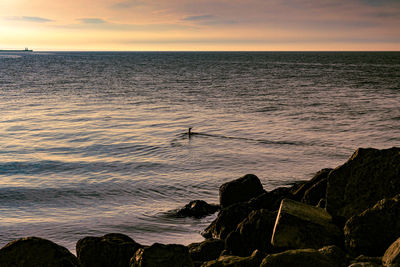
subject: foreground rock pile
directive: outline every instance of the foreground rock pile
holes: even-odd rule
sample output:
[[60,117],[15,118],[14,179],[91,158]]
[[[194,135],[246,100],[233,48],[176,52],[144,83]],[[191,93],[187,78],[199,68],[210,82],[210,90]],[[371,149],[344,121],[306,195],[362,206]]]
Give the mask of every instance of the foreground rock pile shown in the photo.
[[[260,181],[255,175],[250,174],[222,185],[219,190],[220,200],[220,210],[216,219],[203,231],[204,241],[186,246],[174,244],[154,244],[148,247],[137,243],[129,237],[122,234],[108,234],[102,237],[86,237],[78,241],[76,246],[77,256],[73,255],[66,249],[50,241],[34,237],[23,238],[10,242],[0,250],[0,267],[17,266],[103,267],[210,266],[257,266],[270,267],[274,266],[323,267],[400,266],[400,148],[394,148],[381,150],[359,148],[346,163],[334,169],[322,169],[310,181],[296,184],[291,187],[278,188],[269,192],[264,190]],[[177,212],[176,216],[188,216],[199,218],[217,211],[218,207],[201,201],[193,201]]]

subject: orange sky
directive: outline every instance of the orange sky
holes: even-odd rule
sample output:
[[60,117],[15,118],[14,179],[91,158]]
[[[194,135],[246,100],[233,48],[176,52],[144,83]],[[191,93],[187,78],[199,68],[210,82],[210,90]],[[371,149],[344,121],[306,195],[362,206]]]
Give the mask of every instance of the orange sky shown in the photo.
[[21,49],[27,47],[37,50],[64,50],[139,51],[154,50],[158,51],[177,50],[181,51],[186,50],[194,51],[205,50],[264,50],[268,51],[305,50],[400,50],[400,0],[242,0],[99,0],[0,0],[0,49]]

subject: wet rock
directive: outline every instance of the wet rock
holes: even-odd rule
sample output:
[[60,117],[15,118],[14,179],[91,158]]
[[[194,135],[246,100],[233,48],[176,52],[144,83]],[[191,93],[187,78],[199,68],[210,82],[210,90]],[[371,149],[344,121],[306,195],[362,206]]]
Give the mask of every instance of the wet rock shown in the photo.
[[352,216],[360,213],[366,209],[371,207],[378,201],[384,198],[389,198],[394,196],[400,192],[400,148],[393,147],[393,148],[380,150],[369,148],[365,149],[359,148],[346,163],[330,172],[328,176],[326,207],[327,211],[334,217],[342,217],[347,220]]
[[131,259],[130,263],[130,267],[158,267],[162,266],[171,267],[193,267],[194,265],[192,260],[189,254],[188,248],[182,245],[172,244],[167,245],[156,243],[151,246],[138,249],[135,254]]
[[0,249],[0,266],[3,267],[22,266],[27,267],[35,267],[39,266],[48,267],[76,267],[80,266],[77,258],[65,248],[48,240],[36,237],[27,237],[12,241]]
[[400,238],[398,238],[395,242],[391,244],[384,254],[382,261],[383,266],[400,266]]
[[205,267],[255,267],[259,267],[262,259],[265,255],[259,251],[255,250],[251,255],[247,257],[243,257],[230,255],[223,255],[221,256],[216,260],[206,262],[202,265],[200,266]]
[[208,204],[208,203],[202,200],[195,200],[190,202],[181,209],[176,212],[176,216],[183,217],[191,217],[200,218],[214,213],[219,210],[219,205],[212,204]]
[[319,248],[327,245],[340,244],[342,239],[342,234],[338,227],[332,223],[332,218],[324,209],[287,199],[283,199],[276,221],[271,242],[274,247],[283,248]]
[[347,266],[349,261],[345,252],[337,246],[333,245],[329,246],[327,246],[322,248],[318,250],[321,254],[327,256],[331,262],[336,266],[341,267],[345,267]]
[[76,245],[77,256],[83,267],[89,267],[93,266],[100,267],[129,267],[130,258],[135,254],[136,250],[142,246],[126,235],[116,233],[112,233],[102,236],[104,237],[86,237],[78,241]]
[[252,174],[248,174],[235,180],[222,184],[219,189],[219,195],[221,208],[224,208],[236,203],[245,202],[249,201],[251,198],[256,197],[264,192],[262,185],[258,177]]
[[380,200],[376,205],[371,208],[366,210],[360,214],[349,219],[346,223],[344,228],[345,244],[348,251],[353,255],[382,256],[385,251],[400,235],[400,195],[398,195],[393,198]]
[[188,245],[189,253],[193,261],[199,262],[203,262],[212,260],[217,259],[225,247],[225,243],[223,240],[217,239],[209,239],[199,243],[193,243]]
[[246,218],[251,211],[251,209],[247,203],[237,203],[221,210],[218,215],[216,219],[201,233],[205,238],[224,239],[227,237],[229,233],[235,230],[238,224]]
[[277,212],[273,212],[266,210],[262,209],[260,210],[252,211],[246,219],[245,219],[239,224],[234,232],[230,233],[226,239],[226,249],[235,255],[242,256],[248,256],[255,250],[263,251],[264,252],[271,251],[272,247],[270,242],[277,214]]
[[[317,203],[313,204],[308,202],[304,202],[303,199],[305,198],[306,192],[310,190],[313,187],[320,183],[321,181],[326,180],[328,175],[333,169],[329,168],[325,168],[317,172],[311,180],[306,182],[293,192],[293,199],[299,201],[301,201],[307,204],[314,205]],[[322,195],[322,197],[318,198],[317,202],[318,204],[319,199],[324,198],[325,196],[326,190],[326,186],[325,184],[325,189]],[[310,197],[306,198],[309,199]],[[321,189],[323,188],[318,188]]]
[[312,186],[305,192],[303,197],[300,202],[302,202],[309,205],[317,206],[320,202],[320,201],[324,199],[326,195],[327,179],[325,178],[318,182]]
[[292,266],[301,267],[309,267],[313,266],[324,267],[337,267],[337,265],[327,256],[314,249],[299,249],[295,250],[289,250],[279,253],[275,254],[271,254],[264,258],[261,263],[260,267],[294,267]]

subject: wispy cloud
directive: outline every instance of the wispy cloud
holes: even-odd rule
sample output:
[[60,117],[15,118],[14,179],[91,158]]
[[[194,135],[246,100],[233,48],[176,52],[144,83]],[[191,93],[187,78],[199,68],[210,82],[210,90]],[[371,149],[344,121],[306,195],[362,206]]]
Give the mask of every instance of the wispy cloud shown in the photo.
[[108,23],[104,20],[100,18],[82,18],[78,19],[81,23],[86,24],[104,24]]
[[213,19],[215,19],[215,16],[207,14],[207,15],[190,16],[186,17],[181,20],[185,21],[203,21]]
[[237,22],[238,21],[223,19],[218,17],[210,14],[206,14],[204,15],[200,15],[188,16],[183,18],[182,21],[187,22],[192,22],[198,24],[205,25],[209,25],[228,24],[236,24]]
[[18,17],[9,17],[6,19],[10,20],[21,21],[28,22],[41,23],[52,22],[53,20],[45,18],[32,16],[20,16]]
[[122,1],[118,3],[112,5],[111,8],[114,9],[122,9],[134,7],[142,5],[144,5],[144,2],[139,0],[128,0],[126,1]]

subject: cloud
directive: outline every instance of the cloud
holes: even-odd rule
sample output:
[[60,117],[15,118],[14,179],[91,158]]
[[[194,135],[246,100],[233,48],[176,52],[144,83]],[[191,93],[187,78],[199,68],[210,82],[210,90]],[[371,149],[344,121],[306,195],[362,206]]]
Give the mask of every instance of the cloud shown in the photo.
[[18,17],[8,17],[9,20],[21,21],[28,22],[41,23],[52,22],[53,20],[45,18],[32,16],[22,16]]
[[198,24],[205,25],[209,25],[228,24],[235,24],[238,22],[234,20],[232,20],[222,19],[213,15],[209,14],[204,14],[206,15],[200,15],[188,16],[183,18],[182,21],[187,22],[192,22]]
[[199,15],[197,16],[189,16],[182,19],[184,21],[201,21],[213,19],[216,17],[212,15]]
[[112,5],[111,8],[114,9],[122,9],[134,7],[142,5],[145,3],[139,0],[126,0],[128,1],[123,1]]
[[104,20],[100,18],[80,18],[82,19],[78,19],[81,23],[86,24],[104,24],[108,23]]

